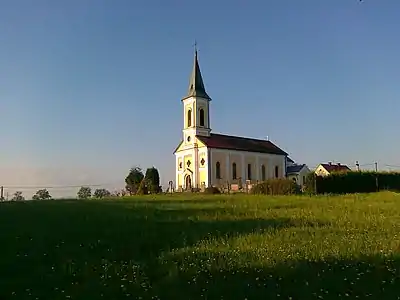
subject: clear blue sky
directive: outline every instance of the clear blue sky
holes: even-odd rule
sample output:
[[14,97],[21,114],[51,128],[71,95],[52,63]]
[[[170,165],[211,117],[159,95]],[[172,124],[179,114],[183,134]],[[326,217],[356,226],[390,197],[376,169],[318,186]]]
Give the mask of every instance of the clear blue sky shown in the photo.
[[400,165],[400,87],[400,24],[399,19],[400,1],[352,0],[267,1],[205,0],[201,1],[133,0],[105,1],[101,0],[37,1],[6,0],[0,2],[0,145],[0,185],[45,185],[122,182],[130,166],[137,165],[146,168],[153,165],[160,169],[163,184],[174,178],[174,149],[181,139],[182,109],[180,100],[186,91],[192,64],[194,38],[198,41],[200,63],[207,91],[212,98],[211,124],[214,132],[263,138],[267,136],[290,154],[294,160],[313,166],[331,160],[349,164],[378,162],[383,169],[385,164]]

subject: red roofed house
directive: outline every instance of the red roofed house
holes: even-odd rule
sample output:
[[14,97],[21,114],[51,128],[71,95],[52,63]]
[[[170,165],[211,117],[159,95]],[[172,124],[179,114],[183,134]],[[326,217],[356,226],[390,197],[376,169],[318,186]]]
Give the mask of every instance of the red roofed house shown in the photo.
[[258,180],[264,180],[270,178],[284,178],[286,174],[286,161],[287,153],[268,140],[257,139],[212,133],[210,123],[210,98],[205,89],[198,61],[197,51],[196,51],[187,95],[182,99],[184,116],[183,139],[174,152],[176,159],[176,180],[175,185],[176,189],[185,189],[224,185],[228,183],[244,183],[249,180],[252,184]]
[[315,173],[316,175],[321,176],[327,176],[334,172],[344,172],[351,171],[351,170],[347,165],[343,165],[339,163],[335,164],[334,164],[331,162],[330,162],[326,164],[321,164],[316,168]]

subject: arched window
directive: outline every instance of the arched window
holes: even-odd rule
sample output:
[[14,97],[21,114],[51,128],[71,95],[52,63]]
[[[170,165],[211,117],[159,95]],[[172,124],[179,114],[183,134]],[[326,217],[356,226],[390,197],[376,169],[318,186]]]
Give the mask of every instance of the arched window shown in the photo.
[[205,126],[205,114],[204,109],[200,109],[199,113],[200,119],[200,126]]
[[275,166],[275,177],[278,178],[279,176],[279,170],[278,166]]
[[221,173],[220,162],[216,162],[216,177],[217,179],[221,179]]
[[261,180],[264,181],[266,180],[266,170],[265,165],[262,165],[261,168]]
[[248,164],[247,168],[248,170],[247,171],[248,175],[247,173],[248,177],[247,175],[248,179],[247,177],[248,180],[252,180],[251,164]]
[[233,180],[236,180],[237,178],[237,170],[236,163],[233,163],[232,166],[232,176]]
[[192,111],[189,109],[187,113],[187,127],[191,127],[192,121]]

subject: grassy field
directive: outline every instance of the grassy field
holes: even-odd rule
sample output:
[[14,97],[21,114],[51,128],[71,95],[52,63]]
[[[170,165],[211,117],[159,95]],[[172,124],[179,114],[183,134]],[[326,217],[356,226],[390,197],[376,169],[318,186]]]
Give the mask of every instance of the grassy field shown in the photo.
[[197,196],[165,196],[110,200],[21,202],[17,203],[0,203],[0,299],[82,299],[86,300],[103,299],[339,299],[400,299],[400,247],[400,194],[386,193],[327,197]]

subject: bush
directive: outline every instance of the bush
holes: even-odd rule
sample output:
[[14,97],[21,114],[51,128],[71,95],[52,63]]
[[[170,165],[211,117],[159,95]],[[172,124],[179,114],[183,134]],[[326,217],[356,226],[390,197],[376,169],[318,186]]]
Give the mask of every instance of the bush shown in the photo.
[[89,187],[81,187],[77,194],[79,200],[80,199],[87,199],[91,197],[91,188]]
[[214,186],[205,188],[204,193],[209,194],[219,194],[221,193],[219,189],[216,187],[212,187]]
[[47,200],[51,199],[51,195],[49,193],[47,189],[41,189],[37,191],[35,195],[33,195],[32,200]]
[[365,171],[361,172],[351,171],[353,172],[339,173],[334,173],[328,176],[317,176],[313,173],[306,179],[306,191],[310,193],[327,194],[327,193],[334,194],[359,193],[365,193],[376,192],[380,190],[400,191],[400,173],[390,172],[375,172]]
[[111,195],[111,193],[106,189],[102,188],[100,189],[96,189],[93,195],[94,198],[98,198],[99,199],[107,197],[110,197]]
[[253,194],[276,195],[288,195],[295,194],[300,192],[299,186],[292,180],[288,179],[269,179],[265,181],[257,184],[252,187],[251,192]]
[[315,194],[317,193],[316,188],[316,177],[315,173],[312,172],[307,175],[305,183],[304,191],[309,194]]

